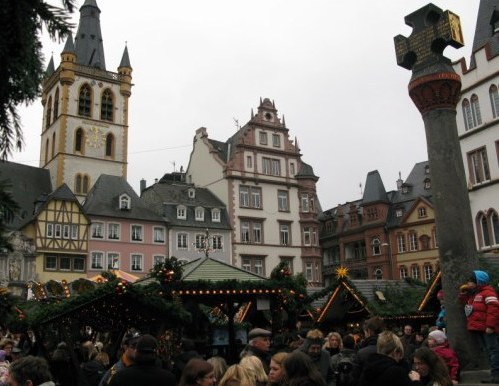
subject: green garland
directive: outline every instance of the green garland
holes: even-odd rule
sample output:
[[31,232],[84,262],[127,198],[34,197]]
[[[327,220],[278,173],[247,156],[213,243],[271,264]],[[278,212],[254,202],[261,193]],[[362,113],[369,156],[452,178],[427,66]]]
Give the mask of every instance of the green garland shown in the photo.
[[128,323],[146,322],[146,318],[162,318],[172,325],[181,324],[189,319],[189,314],[180,305],[169,302],[161,296],[160,287],[156,285],[142,286],[123,285],[123,281],[116,279],[97,286],[94,291],[87,291],[78,296],[60,300],[45,301],[28,313],[26,318],[29,325],[37,326],[53,322],[60,319],[76,319],[79,323],[102,328],[101,322],[110,319],[112,324],[120,327]]

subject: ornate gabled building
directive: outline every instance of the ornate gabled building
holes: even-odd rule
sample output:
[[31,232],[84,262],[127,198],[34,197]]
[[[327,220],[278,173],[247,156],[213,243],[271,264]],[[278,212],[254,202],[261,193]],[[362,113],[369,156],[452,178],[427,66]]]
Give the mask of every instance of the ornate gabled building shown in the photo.
[[168,226],[168,234],[169,254],[180,260],[189,262],[201,256],[210,257],[230,264],[231,246],[231,229],[225,204],[216,197],[209,189],[195,186],[185,182],[185,173],[174,172],[163,176],[159,181],[146,188],[144,179],[141,193],[141,197],[145,204],[159,216],[163,218]]
[[225,142],[210,139],[205,128],[198,129],[194,138],[194,144],[186,174],[186,181],[198,187],[207,187],[226,204],[232,233],[232,264],[263,276],[268,276],[273,268],[281,261],[287,261],[291,270],[296,273],[303,272],[311,285],[318,285],[322,279],[322,263],[318,239],[318,223],[317,214],[320,210],[316,192],[316,182],[318,178],[313,172],[312,167],[303,162],[297,142],[291,140],[284,119],[278,116],[274,103],[265,98],[260,104],[256,115],[252,112],[250,121]]
[[461,97],[458,107],[457,122],[458,132],[468,185],[471,210],[477,248],[480,252],[498,255],[499,249],[499,90],[499,0],[481,0],[479,6],[471,59],[468,67],[463,59],[454,64],[454,69],[460,75],[462,84]]
[[20,229],[24,234],[35,241],[37,258],[36,263],[36,270],[38,279],[45,282],[51,279],[58,280],[73,280],[82,276],[86,269],[86,258],[88,250],[88,236],[87,236],[89,220],[79,202],[67,185],[63,184],[50,194],[42,194],[36,202],[34,215],[30,221]]
[[392,256],[392,278],[396,279],[409,277],[426,282],[430,280],[437,267],[438,261],[438,247],[436,235],[435,217],[433,208],[430,170],[428,162],[421,162],[415,165],[405,182],[398,180],[398,189],[392,194],[390,211],[387,221],[386,227],[389,234],[389,242],[388,249]]
[[60,65],[55,69],[53,57],[49,63],[43,84],[42,103],[44,107],[41,139],[40,166],[50,171],[52,185],[56,188],[66,183],[81,202],[101,173],[119,176],[126,178],[127,172],[128,126],[128,103],[131,92],[132,70],[126,46],[117,72],[106,71],[103,43],[100,26],[100,11],[95,0],[86,0],[80,9],[80,20],[74,42],[70,34],[61,55]]
[[321,215],[321,230],[320,237],[324,260],[324,274],[326,283],[332,282],[337,267],[344,266],[348,268],[350,277],[357,279],[396,279],[410,277],[424,281],[429,280],[436,267],[438,256],[433,210],[431,199],[431,180],[427,161],[416,164],[405,182],[399,178],[396,191],[386,192],[378,171],[371,171],[367,176],[362,199],[341,205],[325,211]]

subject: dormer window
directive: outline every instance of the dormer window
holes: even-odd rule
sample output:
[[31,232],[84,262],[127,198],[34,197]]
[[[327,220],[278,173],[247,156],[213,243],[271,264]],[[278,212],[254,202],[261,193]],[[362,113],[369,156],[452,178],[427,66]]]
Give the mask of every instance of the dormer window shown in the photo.
[[192,199],[195,198],[195,189],[193,188],[189,188],[188,191],[188,197]]
[[396,211],[396,217],[402,217],[403,213],[403,209],[401,208],[397,208]]
[[131,202],[130,197],[126,194],[124,194],[120,196],[119,202],[119,206],[120,210],[130,210],[131,208]]
[[424,183],[424,187],[427,191],[428,190],[431,188],[431,183],[430,179],[426,178],[428,179],[425,179]]
[[409,187],[407,185],[403,185],[402,188],[402,192],[403,194],[407,194],[409,191]]
[[177,207],[177,219],[181,219],[185,220],[186,218],[186,207],[181,205]]
[[429,165],[426,165],[425,168],[425,174],[429,174],[430,170],[430,169]]
[[197,207],[195,210],[195,220],[198,221],[204,221],[204,208],[200,207]]
[[212,208],[211,214],[212,218],[212,222],[219,222],[221,221],[220,210],[221,209],[215,208],[213,210]]

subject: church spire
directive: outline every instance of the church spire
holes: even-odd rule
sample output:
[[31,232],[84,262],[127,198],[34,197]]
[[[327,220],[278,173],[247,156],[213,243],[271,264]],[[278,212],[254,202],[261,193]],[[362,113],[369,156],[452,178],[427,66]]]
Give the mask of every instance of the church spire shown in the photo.
[[70,53],[75,54],[75,50],[74,45],[72,32],[70,31],[68,34],[66,42],[64,48],[62,52],[65,53]]
[[132,68],[130,62],[127,46],[126,44],[124,50],[122,57],[119,67],[125,67]]
[[53,55],[52,54],[46,70],[45,73],[45,77],[49,77],[54,73],[55,69],[53,57]]
[[75,38],[75,48],[78,64],[94,67],[104,70],[106,69],[104,53],[103,42],[100,25],[100,10],[97,5],[96,0],[85,0],[85,2],[80,9],[80,19],[78,29]]

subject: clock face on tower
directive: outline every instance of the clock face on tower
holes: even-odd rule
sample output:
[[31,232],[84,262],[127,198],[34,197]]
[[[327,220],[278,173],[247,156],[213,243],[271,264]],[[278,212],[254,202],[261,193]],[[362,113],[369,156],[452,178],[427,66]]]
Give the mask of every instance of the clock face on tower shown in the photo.
[[102,132],[100,128],[93,127],[87,130],[87,137],[86,142],[88,146],[95,148],[99,148],[103,144],[105,140],[105,136]]

